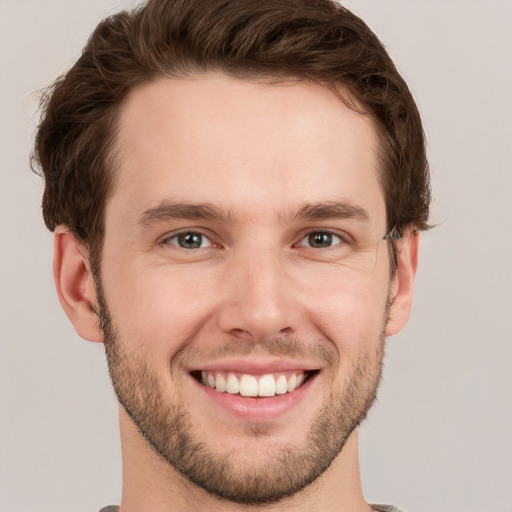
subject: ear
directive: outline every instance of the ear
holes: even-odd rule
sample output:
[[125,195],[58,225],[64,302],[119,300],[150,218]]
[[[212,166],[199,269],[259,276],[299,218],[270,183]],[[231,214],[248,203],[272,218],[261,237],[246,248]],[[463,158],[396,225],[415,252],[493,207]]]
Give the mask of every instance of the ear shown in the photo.
[[95,342],[103,342],[103,334],[99,326],[99,321],[93,307],[97,303],[94,282],[86,255],[85,247],[63,226],[58,226],[54,234],[54,249],[53,270],[55,283],[59,299],[63,308],[78,334],[84,339]]
[[391,336],[401,331],[405,326],[409,319],[412,304],[413,288],[418,263],[420,235],[418,231],[407,230],[402,239],[397,242],[397,271],[393,278],[390,292],[391,296],[390,318],[386,328],[385,336]]

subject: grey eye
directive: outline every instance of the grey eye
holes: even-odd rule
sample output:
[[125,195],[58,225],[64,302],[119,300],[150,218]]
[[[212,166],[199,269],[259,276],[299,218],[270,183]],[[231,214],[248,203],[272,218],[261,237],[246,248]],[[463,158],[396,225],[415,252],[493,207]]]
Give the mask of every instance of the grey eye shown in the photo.
[[309,234],[301,240],[300,245],[301,246],[316,248],[328,248],[339,244],[343,242],[340,236],[337,235],[330,232],[321,231],[317,231]]
[[203,248],[211,246],[210,240],[205,236],[200,233],[192,232],[182,232],[172,236],[168,239],[168,243],[179,246],[184,249],[196,249]]

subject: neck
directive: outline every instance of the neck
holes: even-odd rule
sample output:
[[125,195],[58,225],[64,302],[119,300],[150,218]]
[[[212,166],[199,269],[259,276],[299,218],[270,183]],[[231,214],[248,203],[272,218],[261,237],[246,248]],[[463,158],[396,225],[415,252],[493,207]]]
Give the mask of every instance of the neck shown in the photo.
[[367,512],[371,509],[364,499],[361,486],[358,456],[358,441],[357,430],[352,433],[341,452],[327,471],[308,487],[299,493],[274,504],[253,506],[234,503],[220,499],[208,493],[190,482],[153,451],[122,409],[120,410],[120,420],[123,466],[123,488],[120,512],[136,512],[142,510],[150,510],[154,512],[179,512],[203,510],[214,512],[259,512],[309,511],[338,512],[342,508],[344,512]]

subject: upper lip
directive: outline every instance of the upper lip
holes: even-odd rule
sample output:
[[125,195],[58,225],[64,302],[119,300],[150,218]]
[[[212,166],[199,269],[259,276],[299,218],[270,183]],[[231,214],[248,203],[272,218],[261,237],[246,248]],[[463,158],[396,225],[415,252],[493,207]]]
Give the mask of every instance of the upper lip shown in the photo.
[[206,363],[202,365],[195,365],[189,368],[189,371],[209,371],[236,372],[248,374],[259,375],[284,372],[293,371],[302,371],[306,372],[320,369],[318,365],[310,362],[298,361],[287,359],[282,359],[276,358],[260,360],[243,358],[232,358],[229,359]]

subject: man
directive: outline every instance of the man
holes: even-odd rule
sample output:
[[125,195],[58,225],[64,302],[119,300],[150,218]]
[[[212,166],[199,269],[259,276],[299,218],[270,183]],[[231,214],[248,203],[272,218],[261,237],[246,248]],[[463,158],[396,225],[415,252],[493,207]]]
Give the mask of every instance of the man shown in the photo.
[[381,376],[385,338],[401,331],[408,319],[418,256],[419,231],[427,228],[430,193],[422,125],[412,96],[377,38],[360,19],[330,0],[195,0],[150,0],[144,7],[105,19],[95,30],[76,65],[48,91],[34,152],[45,179],[43,210],[46,225],[55,232],[54,276],[61,304],[81,337],[105,345],[110,374],[119,401],[123,465],[123,493],[119,511],[269,510],[324,511],[398,510],[392,506],[368,505],[362,494],[358,464],[357,429],[374,401]]

